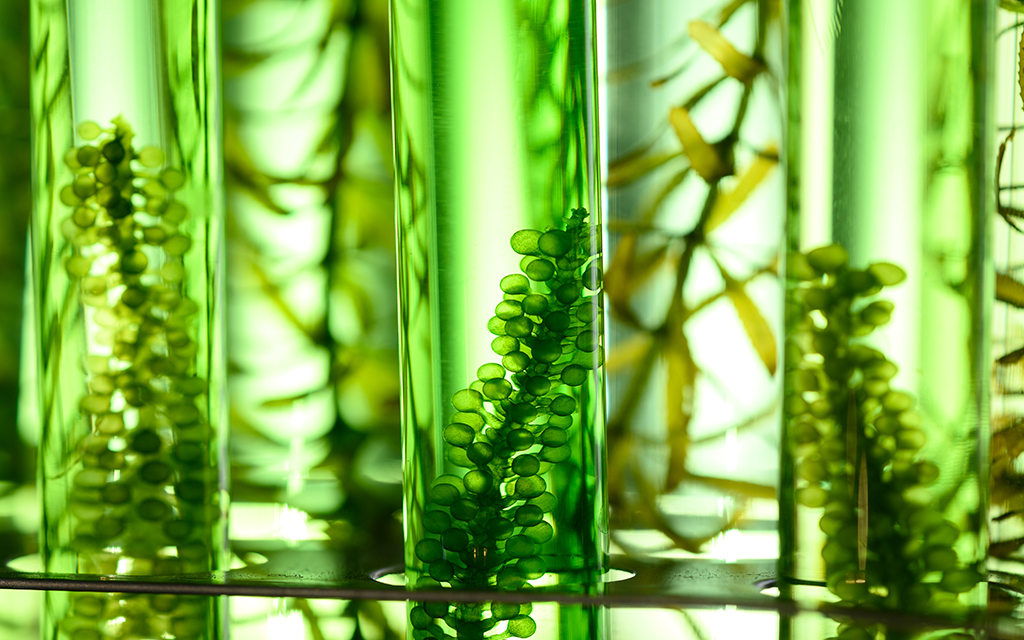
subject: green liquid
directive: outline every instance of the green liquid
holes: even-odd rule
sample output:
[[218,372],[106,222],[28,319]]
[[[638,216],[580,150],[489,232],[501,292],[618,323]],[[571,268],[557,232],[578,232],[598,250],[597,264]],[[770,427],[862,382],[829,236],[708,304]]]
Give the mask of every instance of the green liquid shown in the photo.
[[[33,54],[39,62],[33,76],[34,202],[30,247],[41,406],[40,487],[43,499],[41,550],[46,571],[62,573],[161,575],[208,572],[222,567],[225,505],[221,495],[220,358],[217,313],[220,196],[217,153],[214,145],[218,106],[212,91],[217,73],[207,48],[215,42],[209,3],[47,1],[32,2]],[[44,633],[83,639],[117,626],[124,637],[208,638],[219,630],[217,599],[168,596],[47,593]]]
[[[418,588],[516,589],[528,600],[530,589],[545,585],[585,593],[598,593],[607,550],[602,468],[603,420],[599,278],[599,236],[590,4],[578,1],[481,3],[467,1],[392,3],[392,53],[399,213],[400,285],[406,504],[406,562],[409,584]],[[568,607],[542,624],[530,604],[426,605],[410,609],[410,638],[451,631],[474,638],[524,633],[531,627],[543,637],[597,637],[601,614]]]
[[[900,15],[886,2],[835,3],[791,3],[791,162],[784,442],[780,513],[782,594],[802,600],[833,599],[852,605],[961,619],[985,604],[984,563],[986,536],[988,269],[986,239],[992,147],[984,132],[988,113],[987,68],[990,59],[992,12],[990,3],[950,1],[900,4]],[[877,625],[867,630],[889,638],[909,636]],[[922,21],[920,29],[900,29],[903,18]],[[803,581],[824,583],[824,588],[803,586]]]

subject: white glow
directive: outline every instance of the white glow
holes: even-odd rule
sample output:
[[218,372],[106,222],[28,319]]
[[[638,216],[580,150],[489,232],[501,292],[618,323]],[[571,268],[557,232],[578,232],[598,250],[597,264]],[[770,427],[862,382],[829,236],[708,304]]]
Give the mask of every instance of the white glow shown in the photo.
[[306,626],[301,611],[294,608],[290,598],[275,598],[273,609],[268,613],[267,628],[267,640],[280,640],[286,638],[290,640],[306,640]]

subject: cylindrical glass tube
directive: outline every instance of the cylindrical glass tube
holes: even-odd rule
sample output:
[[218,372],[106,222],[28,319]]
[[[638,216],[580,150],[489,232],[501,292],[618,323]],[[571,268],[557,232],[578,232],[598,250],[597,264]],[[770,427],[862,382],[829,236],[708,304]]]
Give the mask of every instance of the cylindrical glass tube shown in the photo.
[[[154,575],[205,572],[222,567],[226,536],[221,441],[223,364],[219,317],[221,185],[215,0],[173,2],[132,0],[34,0],[31,4],[33,60],[32,109],[34,182],[30,250],[37,338],[41,427],[39,478],[43,507],[40,547],[46,571],[62,573]],[[216,599],[153,595],[53,594],[47,598],[46,623],[56,637],[91,637],[116,629],[124,637],[207,638],[218,630]]]
[[784,442],[780,497],[780,577],[784,595],[800,599],[831,598],[850,605],[959,618],[985,604],[988,397],[989,270],[987,233],[992,202],[993,148],[988,134],[994,3],[982,0],[865,0],[854,2],[791,0],[788,4],[791,27],[789,129],[790,204],[788,226]]
[[630,553],[661,552],[670,540],[677,550],[708,561],[774,558],[777,550],[775,485],[778,475],[778,428],[783,286],[777,270],[785,209],[783,172],[778,168],[783,126],[780,85],[783,49],[779,5],[768,0],[740,3],[727,0],[630,0],[607,3],[607,72],[608,206],[604,219],[609,230],[605,291],[608,300],[609,482],[613,540]]
[[[588,0],[392,1],[393,102],[396,152],[405,473],[406,572],[410,587],[519,590],[528,601],[530,589],[546,586],[586,593],[598,592],[606,562],[607,529],[603,479],[603,391],[601,376],[599,183],[597,173],[593,3]],[[411,638],[427,638],[433,633],[520,635],[532,629],[549,637],[594,637],[599,631],[599,613],[582,607],[566,608],[497,604],[413,604],[410,613]]]
[[[29,68],[28,7],[26,3],[6,4],[0,10],[0,49],[6,52],[0,63],[0,149],[4,149],[0,162],[0,432],[4,445],[0,453],[0,480],[17,484],[33,481],[32,451],[18,430],[19,357],[22,329],[22,315],[26,231],[30,208],[30,142],[29,137],[28,82]],[[22,551],[20,544],[9,552],[14,555]]]
[[1019,0],[1001,0],[997,12],[994,72],[995,124],[997,132],[996,181],[992,188],[997,197],[993,237],[993,259],[996,275],[996,302],[993,313],[991,358],[993,362],[992,397],[990,559],[991,579],[1000,580],[999,570],[1019,574],[1019,560],[1024,542],[1024,495],[1020,490],[1020,457],[1024,447],[1024,432],[1021,427],[1024,410],[1021,391],[1021,363],[1024,353],[1024,277],[1021,271],[1024,260],[1024,200],[1021,195],[1021,186],[1024,181],[1024,140],[1018,130],[1024,123],[1024,109],[1020,81],[1023,66],[1020,51],[1024,13],[1024,3]]

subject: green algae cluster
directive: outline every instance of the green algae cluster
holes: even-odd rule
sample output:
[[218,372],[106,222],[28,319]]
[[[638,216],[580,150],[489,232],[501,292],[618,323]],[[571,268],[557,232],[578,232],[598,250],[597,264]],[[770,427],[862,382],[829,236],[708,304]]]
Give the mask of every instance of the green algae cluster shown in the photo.
[[[883,290],[901,283],[907,276],[901,268],[889,263],[876,263],[859,270],[850,267],[847,252],[837,244],[790,256],[787,268],[791,286],[789,309],[790,338],[787,347],[787,446],[794,461],[796,505],[820,511],[818,526],[826,537],[821,553],[825,568],[827,589],[846,605],[924,614],[961,615],[967,611],[957,597],[979,585],[980,574],[956,549],[962,534],[960,526],[946,517],[936,485],[941,469],[921,453],[928,439],[915,397],[890,385],[899,368],[883,352],[860,341],[888,322],[896,310],[893,303],[878,296]],[[845,639],[873,637],[882,630],[845,624],[837,637]]]
[[[84,573],[153,575],[211,571],[216,553],[212,541],[219,514],[213,430],[209,422],[208,380],[199,375],[198,304],[186,294],[192,239],[185,229],[191,213],[174,195],[187,182],[184,172],[165,165],[165,154],[156,147],[135,148],[133,128],[119,117],[106,129],[91,121],[80,124],[77,131],[86,144],[70,149],[63,160],[75,177],[60,190],[60,202],[71,210],[60,227],[72,249],[63,266],[80,301],[87,349],[83,370],[64,374],[84,377],[86,390],[78,405],[89,431],[77,440],[73,457],[58,468],[44,460],[46,483],[67,482],[67,513],[47,516],[70,519],[70,537],[45,541],[77,554],[77,570]],[[59,625],[74,640],[96,637],[100,629],[116,622],[125,637],[200,637],[208,625],[207,599],[151,596],[73,594],[69,614]]]
[[[419,588],[453,587],[515,591],[526,589],[550,571],[543,551],[559,525],[551,516],[559,500],[544,477],[552,468],[573,456],[580,405],[572,390],[586,384],[600,360],[600,336],[597,293],[601,276],[595,249],[597,242],[586,211],[578,208],[567,217],[565,229],[520,230],[511,237],[511,249],[523,256],[520,273],[509,274],[499,282],[504,295],[487,327],[495,337],[491,346],[500,361],[479,366],[476,380],[451,398],[455,411],[442,432],[446,460],[466,473],[441,475],[431,483],[422,520],[423,536],[415,545],[414,554],[426,575],[415,585]],[[415,605],[409,616],[416,639],[531,637],[537,629],[530,603],[454,604],[437,602]]]

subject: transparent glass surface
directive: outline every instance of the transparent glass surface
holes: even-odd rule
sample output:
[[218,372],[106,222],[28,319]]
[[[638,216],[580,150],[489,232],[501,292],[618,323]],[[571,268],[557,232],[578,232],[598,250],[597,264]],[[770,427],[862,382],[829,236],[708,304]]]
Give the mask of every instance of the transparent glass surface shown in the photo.
[[[222,360],[219,316],[220,220],[221,209],[215,2],[51,1],[31,2],[32,53],[33,211],[30,248],[40,439],[38,486],[42,508],[40,547],[43,569],[63,574],[150,575],[207,572],[222,567],[226,537],[222,455]],[[125,637],[206,638],[218,632],[218,612],[207,600],[172,605],[160,600],[53,592],[46,595],[44,627],[54,637],[84,638],[115,631]]]
[[1017,584],[1023,572],[1021,546],[1024,542],[1024,522],[1019,515],[1024,504],[1020,490],[1021,421],[1024,416],[1022,398],[1022,357],[1024,353],[1024,304],[1021,268],[1024,263],[1024,205],[1020,190],[1024,181],[1024,148],[1019,145],[1018,129],[1024,121],[1024,106],[1019,81],[1022,69],[1020,56],[1021,22],[1024,17],[1024,3],[1004,0],[997,11],[994,70],[995,124],[996,132],[996,181],[993,187],[996,200],[996,212],[993,225],[993,259],[996,275],[996,301],[993,309],[991,362],[993,367],[991,394],[992,403],[990,545],[990,578]]
[[775,268],[781,247],[785,202],[783,173],[778,166],[783,120],[781,97],[782,37],[779,4],[770,2],[631,0],[606,3],[603,21],[607,69],[601,74],[607,101],[603,116],[608,148],[606,225],[609,233],[604,289],[608,300],[608,346],[607,350],[609,485],[613,541],[629,554],[651,553],[719,562],[774,556],[781,370],[782,283]]
[[[831,599],[846,605],[943,616],[961,622],[984,607],[986,598],[988,377],[989,289],[988,233],[994,151],[989,134],[994,2],[954,1],[890,3],[790,2],[790,205],[788,227],[784,447],[780,496],[780,579],[784,596],[804,601]],[[856,629],[880,637],[909,637],[879,624]],[[921,27],[905,31],[897,26],[906,18]]]
[[[459,0],[442,2],[392,2],[392,52],[398,215],[400,319],[404,421],[406,562],[409,584],[417,588],[497,589],[521,593],[547,586],[586,594],[600,591],[608,551],[603,475],[602,334],[600,320],[601,239],[597,173],[593,3],[577,0],[507,0],[485,3]],[[492,637],[535,630],[539,637],[598,637],[601,616],[578,609],[534,616],[529,605],[496,604],[421,604],[410,608],[411,637],[423,638],[442,633]]]

